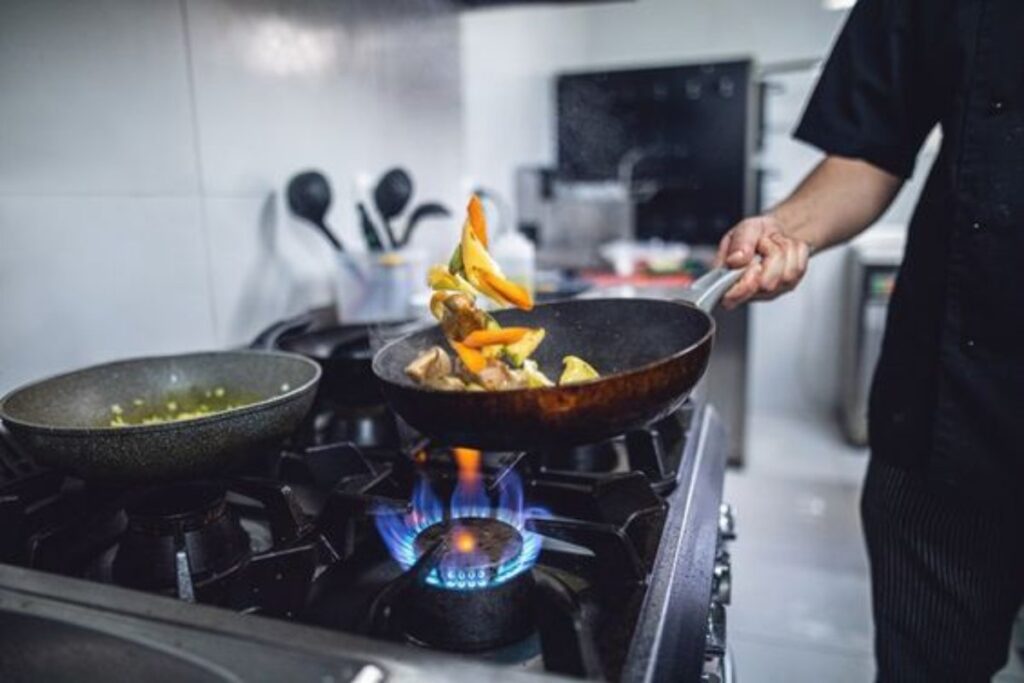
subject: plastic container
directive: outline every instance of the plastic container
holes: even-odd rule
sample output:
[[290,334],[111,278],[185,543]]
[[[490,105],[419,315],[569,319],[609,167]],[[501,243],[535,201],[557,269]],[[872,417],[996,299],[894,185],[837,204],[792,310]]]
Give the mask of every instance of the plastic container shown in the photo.
[[506,230],[496,237],[489,250],[491,255],[499,265],[507,279],[526,288],[532,296],[535,292],[536,252],[535,245],[518,231]]
[[398,251],[361,253],[347,252],[339,255],[339,267],[336,279],[336,302],[339,320],[344,323],[398,321],[413,318],[412,303],[426,288],[427,265],[425,253],[417,249],[403,249]]

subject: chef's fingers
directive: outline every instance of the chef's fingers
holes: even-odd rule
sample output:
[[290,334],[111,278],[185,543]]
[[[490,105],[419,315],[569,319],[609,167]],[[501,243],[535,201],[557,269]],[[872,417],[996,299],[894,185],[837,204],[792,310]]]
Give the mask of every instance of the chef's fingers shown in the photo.
[[757,244],[757,251],[761,256],[762,273],[759,282],[759,294],[771,296],[777,292],[786,264],[786,257],[784,249],[770,236],[764,236]]
[[794,263],[792,272],[790,278],[789,289],[793,289],[803,278],[807,270],[810,253],[810,249],[809,245],[801,240],[791,240],[793,244],[793,255]]
[[723,263],[731,268],[739,268],[748,265],[755,255],[757,244],[764,234],[766,229],[766,223],[762,217],[754,217],[742,221],[728,233],[729,240],[727,245],[720,247],[720,254]]
[[725,309],[732,309],[741,304],[753,298],[757,293],[759,289],[759,284],[762,268],[761,263],[757,262],[749,265],[736,283],[724,296],[721,303]]
[[790,291],[797,285],[803,274],[804,269],[801,263],[801,258],[800,253],[803,243],[780,234],[773,235],[774,240],[782,248],[785,254],[785,265],[781,276],[780,283],[782,291]]

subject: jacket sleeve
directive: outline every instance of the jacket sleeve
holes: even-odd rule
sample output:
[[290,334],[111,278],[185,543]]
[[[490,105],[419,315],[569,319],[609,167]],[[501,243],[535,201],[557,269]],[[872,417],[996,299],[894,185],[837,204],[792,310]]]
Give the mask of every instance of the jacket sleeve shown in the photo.
[[817,147],[828,154],[861,159],[898,176],[910,177],[917,154],[926,136],[939,119],[939,111],[926,68],[922,44],[915,32],[921,29],[911,0],[858,0],[833,48],[795,134],[796,138]]

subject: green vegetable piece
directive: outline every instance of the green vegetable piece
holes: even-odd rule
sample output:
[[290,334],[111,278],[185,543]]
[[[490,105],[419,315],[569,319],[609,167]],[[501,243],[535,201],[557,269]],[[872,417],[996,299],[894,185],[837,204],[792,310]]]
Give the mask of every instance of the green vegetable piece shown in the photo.
[[503,356],[510,365],[516,368],[521,368],[526,360],[534,353],[544,339],[546,333],[543,327],[529,332],[521,339],[515,343],[506,345],[504,349]]
[[564,369],[559,380],[559,385],[563,385],[581,382],[599,378],[599,373],[590,365],[585,361],[575,356],[566,356],[563,360]]
[[465,269],[462,256],[461,244],[457,245],[450,259],[448,267],[449,272],[454,275],[465,275]]
[[555,385],[539,368],[538,364],[533,359],[526,359],[523,364],[523,372],[526,378],[528,388],[536,388],[551,387]]

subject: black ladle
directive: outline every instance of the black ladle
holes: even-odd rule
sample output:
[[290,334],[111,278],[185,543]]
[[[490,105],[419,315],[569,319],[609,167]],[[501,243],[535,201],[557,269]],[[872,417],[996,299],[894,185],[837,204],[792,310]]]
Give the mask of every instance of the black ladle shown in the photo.
[[332,194],[331,189],[326,177],[321,172],[310,170],[298,174],[289,181],[287,188],[287,194],[290,210],[296,215],[304,219],[319,230],[322,235],[331,243],[335,250],[345,252],[344,246],[325,224],[324,219],[331,202]]
[[438,203],[430,202],[417,206],[411,213],[407,221],[405,229],[402,238],[400,242],[400,246],[406,246],[411,238],[412,234],[419,222],[425,219],[435,217],[447,217],[451,216],[450,210],[446,207]]
[[374,189],[374,201],[377,209],[381,216],[386,233],[392,249],[396,248],[400,245],[391,226],[391,220],[400,214],[407,206],[413,193],[413,185],[412,180],[408,172],[401,168],[394,168],[385,173]]

